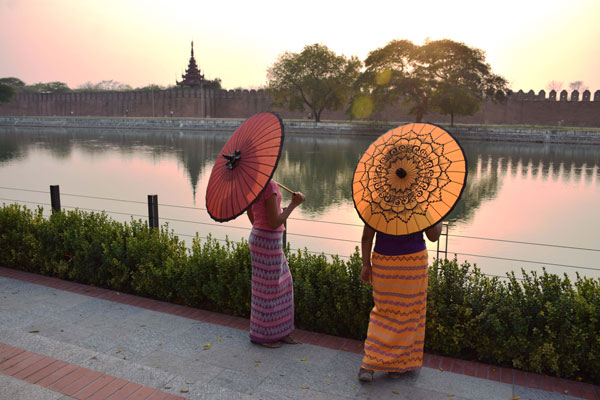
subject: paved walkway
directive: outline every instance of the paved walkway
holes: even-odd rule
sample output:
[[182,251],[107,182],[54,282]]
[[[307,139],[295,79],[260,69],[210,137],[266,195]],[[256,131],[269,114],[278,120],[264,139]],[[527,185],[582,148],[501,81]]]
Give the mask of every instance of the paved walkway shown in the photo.
[[0,268],[0,399],[178,399],[329,399],[431,399],[550,400],[582,398],[600,399],[600,387],[507,369],[425,354],[424,368],[396,379],[378,372],[373,383],[360,384],[355,377],[361,360],[361,342],[298,330],[295,335],[305,344],[283,346],[278,349],[267,349],[250,343],[247,334],[248,320],[175,305],[8,269]]

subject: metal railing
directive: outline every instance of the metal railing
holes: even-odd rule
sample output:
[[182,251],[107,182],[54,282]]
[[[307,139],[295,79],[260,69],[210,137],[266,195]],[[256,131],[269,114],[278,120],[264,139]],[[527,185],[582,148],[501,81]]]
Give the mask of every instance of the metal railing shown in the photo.
[[[160,227],[158,208],[158,196],[154,194],[148,195],[147,202],[132,200],[67,193],[60,193],[59,185],[50,185],[50,203],[39,202],[0,197],[0,201],[7,201],[19,203],[32,203],[38,205],[51,207],[52,212],[56,212],[62,209],[77,209],[94,212],[104,212],[108,214],[120,215],[141,218],[146,218],[150,227],[156,228]],[[557,249],[582,251],[599,253],[600,249],[533,242],[471,236],[450,233],[450,224],[443,222],[441,238],[437,241],[436,254],[436,259],[448,259],[448,245],[449,237],[533,246],[538,246]],[[120,202],[143,205],[148,205],[148,215],[128,213],[103,209],[101,210],[61,204],[61,196]],[[455,255],[513,262],[527,263],[590,271],[600,271],[600,268],[587,266],[553,263],[542,261],[503,257],[481,254],[475,254],[457,251],[450,252]],[[286,230],[287,234],[292,236],[349,243],[360,245],[360,241],[342,238],[290,232]],[[330,224],[341,226],[362,228],[364,225],[334,221],[318,221],[294,217],[290,217],[287,219],[311,223]],[[162,221],[198,224],[206,226],[223,227],[223,225],[215,223],[166,217],[162,217]],[[161,207],[206,211],[206,208],[169,204],[160,204]],[[0,186],[0,189],[25,192],[49,194],[47,191]],[[307,251],[313,254],[324,254],[329,256],[350,257],[346,256],[314,251]],[[251,230],[251,228],[236,226],[227,226],[227,229]],[[177,236],[207,238],[194,235],[174,232]],[[288,243],[285,236],[284,243]],[[216,239],[222,241],[228,239]],[[484,274],[490,276],[498,275]],[[443,242],[443,249],[440,248]]]

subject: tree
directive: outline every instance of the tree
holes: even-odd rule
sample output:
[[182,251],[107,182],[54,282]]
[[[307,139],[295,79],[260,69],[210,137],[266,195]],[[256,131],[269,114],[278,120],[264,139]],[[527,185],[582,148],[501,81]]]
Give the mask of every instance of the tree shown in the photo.
[[554,90],[557,94],[562,89],[563,83],[563,82],[556,81],[552,80],[546,86],[546,88],[550,91]]
[[15,90],[10,86],[6,84],[2,83],[0,83],[0,102],[9,102],[11,101],[13,96],[14,96]]
[[221,79],[219,78],[217,78],[213,80],[207,80],[204,86],[205,89],[220,90],[221,88]]
[[158,91],[165,90],[166,88],[166,87],[161,85],[155,84],[154,83],[143,87],[137,88],[136,89],[136,90],[143,91]]
[[577,91],[580,93],[582,93],[584,91],[590,89],[582,82],[584,81],[574,81],[569,84],[571,91]]
[[113,80],[104,80],[95,84],[89,81],[77,87],[77,91],[129,91],[133,90],[130,85],[121,83]]
[[60,93],[71,92],[72,90],[68,87],[66,83],[56,81],[54,82],[42,83],[42,82],[31,85],[25,86],[25,90],[38,93]]
[[419,57],[425,69],[426,80],[433,90],[431,106],[441,113],[451,117],[451,127],[454,122],[454,115],[472,115],[479,110],[483,102],[487,99],[494,101],[503,101],[505,97],[504,93],[507,89],[507,81],[502,77],[492,73],[490,65],[485,62],[485,54],[482,50],[470,47],[465,44],[446,39],[424,43],[419,50]]
[[484,100],[489,99],[496,101],[503,100],[506,87],[506,79],[492,73],[491,68],[485,61],[485,55],[483,51],[452,40],[444,39],[436,41],[427,41],[423,46],[418,46],[407,40],[393,40],[384,47],[370,52],[365,62],[366,69],[357,82],[355,98],[366,96],[372,100],[375,109],[380,109],[401,100],[404,105],[409,107],[408,113],[415,115],[416,122],[421,122],[424,115],[431,109],[437,109],[440,113],[450,115],[452,125],[455,115],[473,115],[480,107]]
[[268,79],[266,91],[273,97],[275,106],[283,107],[287,106],[291,110],[305,111],[305,105],[310,109],[316,122],[321,121],[321,115],[324,110],[338,110],[344,107],[350,98],[352,91],[352,85],[359,75],[362,63],[355,57],[339,56],[322,44],[306,45],[301,53],[286,52],[280,56],[273,66],[268,69]]
[[21,80],[15,77],[7,77],[5,78],[0,78],[0,84],[2,84],[6,85],[10,87],[14,90],[15,93],[22,91],[25,88],[26,84]]
[[472,115],[480,109],[481,103],[479,99],[473,95],[471,91],[464,86],[458,84],[444,83],[439,85],[432,97],[432,105],[443,114],[450,115],[452,127],[454,123],[454,115]]
[[[353,99],[373,104],[373,109],[383,109],[386,105],[393,104],[402,99],[404,105],[409,106],[409,113],[416,115],[417,121],[421,121],[429,106],[429,101],[432,93],[425,80],[422,69],[417,68],[417,46],[407,40],[393,40],[384,47],[371,52],[365,61],[365,70],[356,82],[356,92]],[[362,113],[357,115],[355,104],[353,104],[353,116],[366,116]]]
[[97,86],[97,84],[94,84],[90,81],[87,82],[78,86],[75,90],[78,91],[86,91],[84,92],[91,91],[97,91],[99,90]]

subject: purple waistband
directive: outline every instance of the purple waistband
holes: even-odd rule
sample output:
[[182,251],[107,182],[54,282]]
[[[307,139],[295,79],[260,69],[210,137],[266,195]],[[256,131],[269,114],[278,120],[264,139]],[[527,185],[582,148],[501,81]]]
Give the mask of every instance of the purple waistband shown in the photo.
[[376,237],[376,241],[374,251],[382,255],[399,255],[415,253],[426,249],[426,244],[422,232],[419,232],[408,235],[398,236],[388,235],[383,233],[377,232]]

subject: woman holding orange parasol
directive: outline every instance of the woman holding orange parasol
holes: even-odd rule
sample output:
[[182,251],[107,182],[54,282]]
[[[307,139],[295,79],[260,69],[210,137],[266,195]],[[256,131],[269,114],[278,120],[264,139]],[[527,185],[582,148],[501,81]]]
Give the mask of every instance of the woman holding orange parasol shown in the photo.
[[[467,173],[465,157],[461,147],[448,132],[432,124],[416,123],[403,125],[386,133],[371,144],[359,161],[353,178],[353,198],[356,210],[365,224],[361,244],[363,266],[360,279],[373,286],[374,307],[371,312],[362,364],[358,374],[359,380],[371,382],[375,371],[382,371],[394,375],[421,368],[423,359],[428,277],[428,255],[423,232],[430,241],[437,241],[441,233],[442,220],[452,209],[462,194]],[[372,241],[376,235],[375,249]]]

